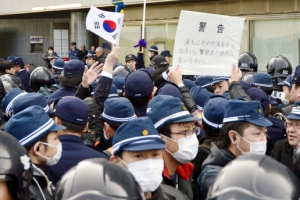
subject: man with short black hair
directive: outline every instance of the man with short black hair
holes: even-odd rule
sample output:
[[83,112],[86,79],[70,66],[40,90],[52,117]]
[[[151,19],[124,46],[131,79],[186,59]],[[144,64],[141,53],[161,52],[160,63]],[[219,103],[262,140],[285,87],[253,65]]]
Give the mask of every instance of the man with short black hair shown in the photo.
[[25,65],[24,67],[24,63],[22,59],[22,58],[17,57],[11,61],[13,62],[13,63],[16,69],[16,74],[17,72],[16,76],[20,78],[25,88],[26,93],[27,92],[31,92],[31,89],[29,84],[31,72],[26,70],[25,68],[24,70]]
[[95,51],[91,50],[89,50],[85,57],[86,65],[87,63],[88,67],[90,67],[97,61],[97,57]]
[[121,125],[117,131],[113,140],[113,155],[110,159],[110,161],[128,169],[136,179],[144,193],[145,198],[153,200],[170,199],[174,199],[183,200],[188,198],[179,191],[172,187],[161,183],[162,181],[162,173],[164,166],[163,151],[166,147],[165,142],[163,141],[154,127],[152,121],[147,117],[142,117],[137,119],[134,119]]
[[0,63],[0,74],[3,75],[5,74],[16,75],[17,71],[16,73],[16,68],[14,64],[13,63],[13,62],[7,60]]
[[76,42],[71,42],[71,48],[69,54],[69,58],[73,58],[71,57],[75,58],[82,59],[81,51],[80,50],[76,48]]
[[62,151],[61,144],[57,137],[56,131],[65,129],[66,127],[56,124],[53,121],[44,110],[41,106],[31,106],[16,114],[10,119],[6,125],[5,130],[19,140],[20,144],[26,148],[32,163],[33,172],[34,176],[32,184],[29,187],[30,194],[37,199],[52,199],[54,194],[54,188],[48,178],[49,167],[55,165],[60,159]]
[[186,107],[179,98],[166,95],[158,95],[152,99],[147,108],[147,116],[150,117],[162,139],[166,143],[166,147],[163,151],[163,155],[165,166],[163,173],[163,183],[174,187],[187,195],[189,199],[193,199],[194,190],[192,177],[194,166],[191,162],[196,156],[198,151],[198,140],[196,136],[196,131],[194,121],[199,120],[187,111]]
[[222,95],[226,92],[229,91],[229,77],[218,77],[216,78],[215,78],[211,84],[213,88],[214,92],[214,94],[218,95]]
[[137,57],[133,54],[128,54],[125,58],[126,66],[128,67],[133,71],[137,70],[136,69],[136,65]]
[[83,101],[76,97],[67,96],[67,97],[56,99],[53,105],[53,118],[56,123],[65,126],[66,130],[62,131],[58,131],[57,135],[62,144],[62,153],[61,158],[58,163],[50,168],[49,178],[55,186],[57,182],[63,175],[66,172],[71,168],[76,165],[81,161],[90,158],[103,158],[108,159],[108,156],[103,153],[99,152],[88,147],[84,144],[81,138],[82,132],[88,129],[88,107]]
[[245,154],[258,154],[265,155],[267,148],[267,127],[273,124],[265,118],[260,102],[255,101],[230,100],[225,112],[223,120],[223,125],[220,131],[220,136],[218,144],[218,148],[215,144],[212,144],[211,151],[212,152],[202,165],[202,171],[197,181],[198,188],[197,193],[197,199],[205,199],[209,189],[216,177],[223,167],[238,156]]

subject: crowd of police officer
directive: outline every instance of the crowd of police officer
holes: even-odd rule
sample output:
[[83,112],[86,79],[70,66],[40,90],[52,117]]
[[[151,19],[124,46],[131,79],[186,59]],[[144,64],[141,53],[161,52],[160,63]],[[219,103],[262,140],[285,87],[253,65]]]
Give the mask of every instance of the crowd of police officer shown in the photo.
[[300,199],[300,96],[300,65],[294,71],[288,59],[283,56],[276,56],[266,63],[266,73],[258,71],[258,64],[256,56],[249,52],[241,53],[237,66],[233,66],[231,77],[191,76],[182,76],[179,65],[176,69],[170,65],[172,57],[170,50],[159,51],[155,44],[149,48],[150,66],[145,66],[144,55],[146,48],[142,45],[137,55],[128,54],[123,65],[119,60],[119,47],[115,47],[107,56],[101,47],[90,49],[82,56],[82,52],[76,48],[76,43],[72,41],[69,62],[60,59],[50,46],[44,56],[45,67],[38,67],[32,71],[24,65],[22,58],[10,56],[6,59],[0,59],[0,98],[1,102],[0,119],[0,199],[137,199],[261,199]]

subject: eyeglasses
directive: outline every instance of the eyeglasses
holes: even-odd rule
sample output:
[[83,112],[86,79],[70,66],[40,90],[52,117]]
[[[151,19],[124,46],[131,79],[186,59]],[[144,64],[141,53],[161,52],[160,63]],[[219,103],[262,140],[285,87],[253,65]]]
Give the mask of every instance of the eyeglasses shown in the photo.
[[175,133],[173,132],[170,133],[173,134],[184,135],[185,138],[189,138],[194,134],[199,134],[200,132],[200,127],[194,127],[193,130],[188,130],[180,132]]
[[296,129],[300,129],[300,124],[286,123],[286,128],[291,128],[292,126]]

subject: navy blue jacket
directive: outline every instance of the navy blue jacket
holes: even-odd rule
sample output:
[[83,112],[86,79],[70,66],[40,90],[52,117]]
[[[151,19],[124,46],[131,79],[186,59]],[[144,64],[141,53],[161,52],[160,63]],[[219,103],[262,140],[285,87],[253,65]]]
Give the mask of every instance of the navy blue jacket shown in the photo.
[[143,106],[142,106],[138,108],[134,108],[135,113],[137,117],[143,117],[148,115],[146,113],[147,109],[147,105]]
[[57,98],[59,98],[67,96],[74,96],[76,92],[77,88],[68,88],[64,87],[64,88],[59,89],[52,93],[49,97],[47,101],[48,106],[49,105],[53,103]]
[[65,134],[67,135],[62,135],[58,137],[61,142],[62,146],[62,152],[61,157],[56,165],[50,167],[50,169],[48,177],[52,182],[55,186],[57,183],[64,174],[70,169],[75,166],[80,162],[86,159],[93,158],[101,158],[108,159],[108,156],[93,149],[88,147],[84,144],[80,136],[71,135]]
[[26,92],[31,92],[30,84],[29,86],[31,72],[29,72],[24,69],[22,69],[22,71],[21,69],[17,75],[17,77],[19,77],[22,81]]
[[75,50],[71,49],[69,53],[69,56],[70,58],[74,56],[78,57],[81,61],[82,59],[82,55],[80,50],[76,48]]
[[285,125],[283,120],[280,119],[275,117],[265,117],[273,123],[273,125],[268,127],[267,128],[268,136],[270,137],[271,143],[270,149],[272,150],[274,148],[275,144],[278,140],[286,139],[287,138]]

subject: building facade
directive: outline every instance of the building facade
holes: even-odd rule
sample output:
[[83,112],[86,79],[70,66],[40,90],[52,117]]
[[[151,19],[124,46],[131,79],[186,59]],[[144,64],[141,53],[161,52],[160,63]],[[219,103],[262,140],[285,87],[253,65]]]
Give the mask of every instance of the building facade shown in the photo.
[[[181,10],[185,10],[242,17],[245,18],[244,32],[242,37],[241,52],[250,51],[258,57],[259,71],[266,71],[266,65],[271,58],[277,55],[283,55],[288,58],[294,69],[300,62],[299,52],[300,46],[300,0],[232,0],[206,1],[196,0],[192,1],[172,0],[166,0],[162,1],[154,0],[147,0],[147,4],[145,38],[149,45],[153,44],[157,45],[160,51],[167,49],[173,51],[178,20]],[[56,50],[64,57],[69,48],[69,43],[75,41],[78,47],[85,45],[88,50],[91,44],[95,44],[104,48],[106,52],[110,52],[110,45],[104,40],[85,29],[85,21],[90,5],[94,5],[100,9],[110,11],[114,10],[110,0],[91,0],[87,1],[79,0],[74,3],[74,0],[50,1],[29,0],[25,2],[21,0],[15,0],[13,1],[1,2],[0,15],[0,57],[6,58],[9,55],[21,56],[27,64],[32,63],[38,66],[43,65],[42,54],[47,51],[48,46],[54,46]],[[131,53],[136,53],[138,49],[132,47],[141,39],[143,9],[142,0],[123,0],[126,6],[123,26],[121,35],[120,44],[122,48],[120,61],[124,62],[125,55]],[[148,53],[145,53],[145,60],[147,65],[149,61]],[[42,42],[38,41],[41,36]]]

